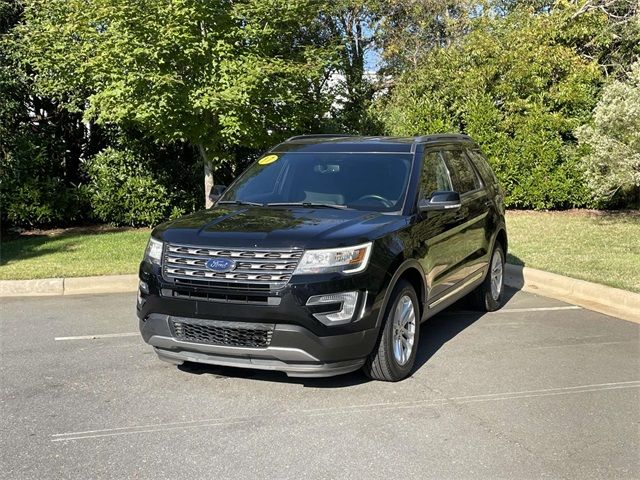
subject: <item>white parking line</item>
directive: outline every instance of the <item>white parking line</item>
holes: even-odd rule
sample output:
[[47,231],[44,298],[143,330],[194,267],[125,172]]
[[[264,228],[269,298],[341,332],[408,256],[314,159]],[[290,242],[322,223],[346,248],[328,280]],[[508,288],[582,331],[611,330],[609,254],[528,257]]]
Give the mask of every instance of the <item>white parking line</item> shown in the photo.
[[564,344],[534,346],[522,347],[528,349],[543,349],[558,348],[573,347],[596,346],[608,345],[631,344],[637,344],[637,340],[622,340],[620,341],[596,342],[562,343]]
[[[530,312],[560,311],[582,310],[582,307],[573,305],[567,305],[569,306],[547,307],[512,308],[502,308],[496,311],[484,313],[483,315],[491,316],[495,314],[525,313]],[[483,313],[475,310],[446,310],[443,312],[438,314],[438,316],[449,316],[472,315],[477,316]]]
[[574,310],[580,310],[583,308],[575,305],[569,305],[571,306],[547,307],[542,307],[520,308],[503,308],[499,310],[490,313],[519,313],[528,312],[551,311]]
[[89,340],[107,338],[126,337],[137,336],[141,334],[138,332],[128,332],[124,333],[101,334],[93,335],[78,336],[58,337],[53,338],[55,341],[78,340]]
[[300,417],[311,417],[360,413],[411,408],[440,407],[480,402],[517,400],[517,399],[588,393],[623,389],[640,388],[640,381],[624,381],[618,382],[509,392],[452,397],[437,399],[362,404],[284,412],[259,415],[243,416],[232,416],[225,418],[213,418],[189,421],[141,425],[52,434],[50,441],[57,442],[157,432],[227,425],[252,422],[260,420]]

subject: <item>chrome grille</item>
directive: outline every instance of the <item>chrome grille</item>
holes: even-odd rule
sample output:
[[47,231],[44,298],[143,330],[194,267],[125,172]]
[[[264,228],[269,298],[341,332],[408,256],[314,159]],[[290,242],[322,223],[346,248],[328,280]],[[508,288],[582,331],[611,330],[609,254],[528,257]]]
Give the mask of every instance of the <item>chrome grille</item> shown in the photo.
[[[271,250],[263,249],[257,250],[223,249],[166,244],[164,251],[163,271],[166,279],[181,283],[187,280],[195,286],[217,287],[234,289],[236,286],[245,289],[281,288],[289,281],[303,253],[303,250]],[[227,258],[235,261],[236,265],[234,270],[224,273],[214,272],[205,267],[207,260],[216,258]]]

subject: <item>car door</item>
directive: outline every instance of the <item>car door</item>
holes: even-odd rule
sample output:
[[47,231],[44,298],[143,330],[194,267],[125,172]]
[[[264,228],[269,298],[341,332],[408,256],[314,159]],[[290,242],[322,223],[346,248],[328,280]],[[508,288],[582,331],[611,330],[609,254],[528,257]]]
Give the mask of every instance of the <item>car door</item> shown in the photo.
[[[456,256],[452,248],[452,236],[456,228],[461,222],[457,212],[448,210],[419,213],[419,219],[414,231],[419,244],[418,253],[419,260],[425,272],[430,301],[440,296],[455,283],[453,272]],[[420,179],[420,187],[419,200],[428,200],[435,191],[454,191],[450,173],[442,155],[441,149],[432,148],[426,150],[423,157],[423,164]]]
[[488,220],[489,200],[486,189],[480,177],[463,149],[453,147],[442,152],[446,164],[450,172],[454,190],[460,194],[461,200],[461,207],[457,213],[458,222],[455,231],[452,235],[451,246],[453,260],[452,271],[450,280],[455,284],[477,280],[482,273],[481,269],[485,266],[487,249],[486,224]]

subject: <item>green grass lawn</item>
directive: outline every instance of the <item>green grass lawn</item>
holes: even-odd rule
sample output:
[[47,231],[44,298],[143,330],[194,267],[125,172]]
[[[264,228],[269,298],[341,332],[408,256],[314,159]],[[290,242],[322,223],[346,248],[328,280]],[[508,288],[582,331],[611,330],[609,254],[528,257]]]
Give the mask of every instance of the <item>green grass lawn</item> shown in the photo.
[[511,211],[507,213],[507,223],[510,255],[509,262],[624,289],[640,293],[640,212],[626,213],[616,213],[574,210],[566,212],[545,212]]
[[103,228],[96,231],[80,228],[75,228],[60,232],[25,235],[13,240],[3,241],[0,247],[0,279],[22,279],[136,273],[150,234],[150,229],[115,229]]
[[[507,217],[510,253],[510,262],[625,289],[640,292],[640,213],[609,213],[584,211],[548,212],[509,211]],[[26,235],[2,243],[0,251],[0,279],[19,279],[136,273],[149,233],[149,229],[115,229],[105,227],[97,229],[84,229],[80,228]]]

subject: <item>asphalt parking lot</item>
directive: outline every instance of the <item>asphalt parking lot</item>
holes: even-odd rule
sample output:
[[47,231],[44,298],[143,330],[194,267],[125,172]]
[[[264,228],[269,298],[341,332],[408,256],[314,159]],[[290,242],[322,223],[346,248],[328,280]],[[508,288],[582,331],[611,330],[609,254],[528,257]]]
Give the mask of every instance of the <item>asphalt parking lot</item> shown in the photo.
[[437,478],[640,478],[640,356],[639,325],[522,292],[514,292],[502,311],[481,316],[460,305],[423,325],[417,368],[412,377],[397,384],[370,382],[359,373],[328,379],[288,379],[284,374],[198,366],[175,367],[157,360],[153,351],[138,338],[133,294],[0,299],[1,415],[0,477],[10,479],[76,478],[310,479]]

